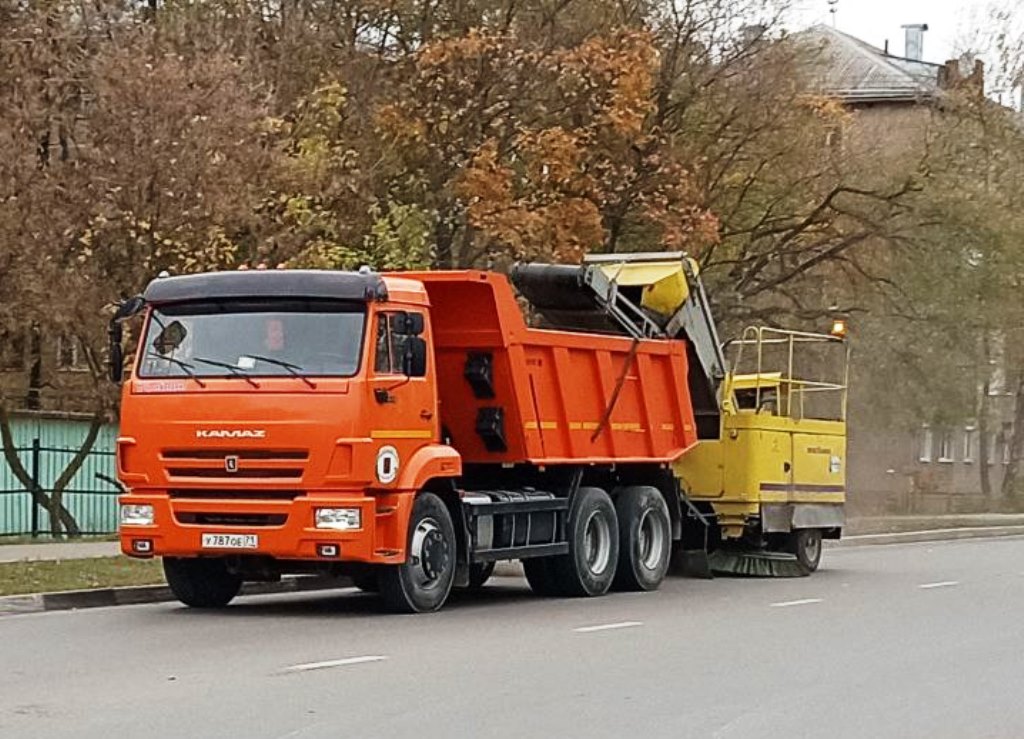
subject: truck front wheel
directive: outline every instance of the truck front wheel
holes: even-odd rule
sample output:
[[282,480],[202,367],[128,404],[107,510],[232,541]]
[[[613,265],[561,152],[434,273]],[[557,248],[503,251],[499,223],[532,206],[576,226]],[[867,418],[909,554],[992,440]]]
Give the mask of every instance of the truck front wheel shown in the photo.
[[573,596],[593,596],[602,595],[608,591],[614,578],[619,554],[619,532],[615,508],[608,494],[600,488],[581,487],[577,492],[568,520],[569,554],[552,559],[551,564],[561,592]]
[[657,589],[667,573],[671,552],[671,529],[667,504],[657,488],[646,486],[632,486],[619,489],[615,504],[619,525],[619,562],[613,586],[618,590],[649,591]]
[[415,500],[409,525],[406,563],[382,567],[379,579],[380,593],[389,610],[401,613],[415,613],[435,611],[441,608],[450,593],[454,580],[457,556],[455,530],[448,510],[440,498],[431,493],[422,493]]
[[238,593],[242,584],[241,576],[229,571],[224,560],[211,558],[184,558],[164,557],[163,562],[164,574],[171,591],[183,604],[196,608],[220,608],[226,606]]

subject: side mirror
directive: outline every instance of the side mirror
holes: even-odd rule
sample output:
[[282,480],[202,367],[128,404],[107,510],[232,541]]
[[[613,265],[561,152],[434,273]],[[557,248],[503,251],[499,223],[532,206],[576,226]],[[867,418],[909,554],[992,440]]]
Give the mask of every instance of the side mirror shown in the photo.
[[427,345],[425,340],[416,336],[410,336],[406,341],[406,350],[404,360],[404,374],[410,377],[422,377],[426,376],[427,366]]
[[119,384],[123,381],[123,365],[124,359],[122,342],[123,336],[121,324],[112,320],[109,325],[108,329],[109,345],[109,377],[112,383]]
[[109,379],[116,384],[120,384],[123,379],[124,350],[122,345],[123,337],[122,322],[140,313],[146,305],[145,299],[140,295],[128,299],[121,302],[111,319],[108,326],[109,348]]
[[145,307],[146,301],[141,295],[124,300],[120,303],[117,310],[111,320],[119,323],[138,314]]
[[423,332],[425,328],[424,317],[422,313],[414,312],[403,312],[396,315],[394,329],[397,333],[408,336],[420,336]]

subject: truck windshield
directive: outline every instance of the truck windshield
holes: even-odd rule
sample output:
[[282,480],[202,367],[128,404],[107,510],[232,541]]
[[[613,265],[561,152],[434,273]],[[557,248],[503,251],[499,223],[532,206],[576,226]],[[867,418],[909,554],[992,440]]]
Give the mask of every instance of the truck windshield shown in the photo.
[[139,364],[139,377],[197,377],[352,376],[358,371],[365,324],[365,306],[360,303],[318,300],[286,299],[191,302],[155,307],[150,316]]

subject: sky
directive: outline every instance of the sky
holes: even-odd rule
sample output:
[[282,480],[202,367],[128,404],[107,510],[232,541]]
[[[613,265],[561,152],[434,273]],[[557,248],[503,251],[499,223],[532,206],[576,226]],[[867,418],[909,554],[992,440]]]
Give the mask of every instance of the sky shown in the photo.
[[[971,47],[972,31],[985,24],[986,12],[993,0],[836,0],[835,26],[839,29],[882,49],[887,38],[890,53],[903,56],[904,50],[904,24],[927,23],[929,27],[924,36],[924,60],[939,63],[957,56],[966,48]],[[828,0],[794,0],[794,26],[799,27],[822,23],[832,24]]]

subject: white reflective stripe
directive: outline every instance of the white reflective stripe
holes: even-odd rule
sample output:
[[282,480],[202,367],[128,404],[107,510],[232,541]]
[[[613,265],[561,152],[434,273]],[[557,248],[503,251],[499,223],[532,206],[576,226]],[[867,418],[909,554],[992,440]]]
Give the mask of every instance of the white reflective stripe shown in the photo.
[[810,604],[823,602],[823,599],[817,598],[812,598],[808,599],[805,599],[781,602],[769,604],[773,607],[786,607]]
[[373,662],[386,660],[387,656],[375,655],[373,656],[364,656],[347,658],[318,662],[306,663],[290,666],[284,669],[287,672],[297,672],[308,671]]
[[946,587],[955,586],[959,584],[959,581],[942,581],[936,582],[917,585],[921,589],[928,589]]
[[622,622],[582,627],[579,627],[573,630],[579,633],[587,633],[608,630],[618,629],[642,626],[642,622],[634,621],[628,621]]

